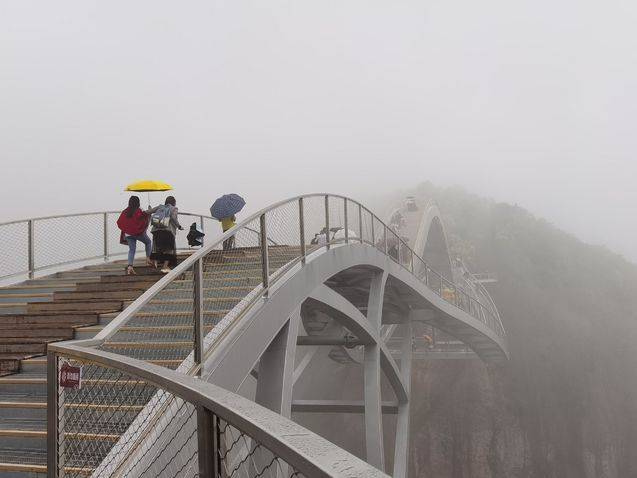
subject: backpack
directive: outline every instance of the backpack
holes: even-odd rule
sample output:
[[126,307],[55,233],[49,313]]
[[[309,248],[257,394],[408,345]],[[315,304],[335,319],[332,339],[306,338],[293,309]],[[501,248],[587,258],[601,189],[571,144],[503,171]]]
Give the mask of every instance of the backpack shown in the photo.
[[168,229],[170,224],[170,218],[172,210],[170,206],[163,205],[158,208],[151,216],[151,225],[156,229]]

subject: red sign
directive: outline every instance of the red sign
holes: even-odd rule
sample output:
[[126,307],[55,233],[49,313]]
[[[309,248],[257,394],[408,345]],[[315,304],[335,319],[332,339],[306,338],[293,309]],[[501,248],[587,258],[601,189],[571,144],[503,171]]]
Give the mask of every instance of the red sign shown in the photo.
[[61,365],[60,372],[59,383],[61,387],[75,389],[81,389],[82,366],[73,366],[66,362]]

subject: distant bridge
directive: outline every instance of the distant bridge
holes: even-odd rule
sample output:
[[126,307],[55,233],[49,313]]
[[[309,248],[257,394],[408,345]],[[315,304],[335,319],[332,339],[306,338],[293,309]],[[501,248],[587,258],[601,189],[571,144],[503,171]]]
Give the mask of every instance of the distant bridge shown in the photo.
[[[449,253],[442,220],[436,205],[403,207],[387,225],[357,201],[340,196],[313,193],[279,202],[247,218],[231,230],[186,256],[174,270],[159,279],[152,271],[141,271],[140,276],[126,278],[121,263],[95,265],[38,279],[37,251],[46,250],[37,240],[37,220],[26,220],[26,268],[21,258],[7,258],[0,279],[26,274],[32,279],[3,291],[52,289],[52,301],[17,303],[7,302],[3,317],[10,323],[41,323],[54,313],[57,319],[96,313],[98,325],[73,329],[77,341],[49,343],[47,361],[21,360],[22,373],[0,378],[0,406],[31,418],[29,409],[48,414],[47,463],[41,462],[37,439],[21,447],[14,444],[36,436],[2,434],[0,476],[24,476],[47,472],[48,476],[189,477],[331,477],[408,476],[409,406],[415,394],[410,385],[412,358],[480,357],[484,361],[508,360],[505,332],[495,305],[484,288],[471,274],[460,274]],[[335,428],[342,413],[364,413],[364,461],[290,420],[294,413],[328,413]],[[362,388],[359,400],[325,399],[326,385],[312,383],[311,364],[332,362],[360,368]],[[123,250],[113,245],[108,212],[84,216],[103,229],[103,249],[62,261],[50,259],[47,267],[69,268],[77,262],[111,257]],[[396,437],[391,470],[386,465],[382,414],[397,414]],[[37,385],[47,389],[47,403],[10,400],[11,392]],[[51,281],[66,279],[76,285],[60,291]],[[81,388],[66,380],[81,370]],[[233,236],[235,248],[223,251],[222,243]],[[21,222],[0,225],[1,234]],[[299,398],[299,384],[304,382],[303,399]],[[59,239],[56,248],[65,249],[64,239]],[[209,218],[195,218],[202,226]]]

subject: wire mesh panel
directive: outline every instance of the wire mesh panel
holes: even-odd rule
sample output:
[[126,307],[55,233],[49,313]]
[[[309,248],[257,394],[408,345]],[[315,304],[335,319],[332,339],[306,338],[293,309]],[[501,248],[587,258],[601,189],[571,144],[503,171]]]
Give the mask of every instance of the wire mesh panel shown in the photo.
[[34,260],[36,269],[93,258],[97,258],[104,255],[104,216],[100,213],[86,215],[80,215],[34,220]]
[[373,245],[375,244],[375,240],[373,226],[373,214],[367,209],[363,208],[362,214],[363,232],[363,238],[364,242]]
[[304,198],[303,202],[304,212],[304,224],[306,247],[307,254],[312,252],[325,245],[326,241],[325,226],[326,228],[325,200],[325,196],[312,196]]
[[330,238],[330,242],[343,242],[345,237],[344,230],[344,213],[345,203],[343,198],[339,197],[329,197],[328,207],[329,213]]
[[226,478],[254,478],[258,477],[271,478],[300,478],[304,476],[293,468],[284,460],[276,455],[261,443],[254,440],[246,434],[222,420],[217,420],[217,431],[220,445],[218,455],[220,467],[218,476]]
[[[175,369],[190,355],[194,347],[194,326],[193,271],[192,267],[183,272],[179,278],[169,283],[157,294],[134,313],[131,319],[114,333],[100,348],[107,351],[147,361]],[[206,324],[210,330],[217,318],[211,314],[204,314],[208,320]],[[221,299],[206,297],[207,300],[216,304],[221,303]]]
[[278,273],[282,272],[295,263],[300,259],[300,236],[299,213],[299,205],[297,201],[293,201],[282,205],[270,211],[265,214],[265,225],[267,233],[267,237],[277,245],[268,244],[268,259],[269,275],[275,277]]
[[[55,366],[50,371],[54,399],[49,398],[54,426],[48,428],[57,441],[48,452],[52,476],[70,478],[89,476],[128,478],[148,477],[171,478],[207,477],[212,478],[297,478],[313,476],[315,471],[326,466],[325,453],[340,461],[343,469],[352,469],[356,476],[386,476],[300,426],[242,397],[192,379],[184,385],[180,374],[159,374],[148,367],[134,363],[103,362],[104,358],[95,353],[91,359],[77,358],[77,352],[67,353],[62,345],[49,356]],[[304,436],[301,443],[294,436]],[[277,452],[272,451],[271,445],[276,445]]]
[[372,230],[374,238],[374,244],[378,250],[384,253],[386,249],[386,228],[382,221],[375,216],[373,216],[372,221]]
[[[121,232],[117,225],[117,221],[119,217],[120,213],[116,212],[106,213],[107,235],[107,249],[109,257],[116,257],[126,255],[128,252],[128,245],[120,243],[120,236]],[[143,244],[139,243],[137,250],[137,257],[141,256],[144,252]]]
[[29,225],[28,221],[19,222],[0,225],[0,243],[2,246],[0,249],[0,279],[28,272],[29,268],[28,246],[29,248],[28,234]]
[[361,237],[361,225],[362,211],[359,204],[353,201],[349,200],[347,202],[347,216],[348,228],[349,232],[348,235],[349,239],[355,241],[360,242]]
[[401,246],[399,236],[392,229],[388,228],[383,228],[383,230],[387,236],[386,243],[387,250],[387,254],[396,262],[400,262],[399,258],[400,246]]
[[[57,447],[58,477],[84,477],[94,472],[101,477],[115,476],[181,477],[196,476],[198,472],[197,460],[195,407],[143,380],[117,370],[80,360],[58,357],[57,417],[58,427],[58,443]],[[67,367],[81,367],[81,388],[62,388],[61,376]],[[152,433],[152,447],[148,438],[148,433]]]

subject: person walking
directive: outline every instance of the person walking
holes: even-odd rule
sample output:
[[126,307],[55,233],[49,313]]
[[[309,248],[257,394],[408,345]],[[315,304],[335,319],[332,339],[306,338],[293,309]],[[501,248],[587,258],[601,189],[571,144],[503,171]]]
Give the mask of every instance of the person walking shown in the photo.
[[126,269],[127,275],[134,275],[135,271],[133,265],[136,252],[137,241],[141,242],[145,245],[146,261],[147,265],[154,265],[150,259],[151,249],[151,241],[146,232],[149,221],[149,217],[140,207],[140,200],[138,196],[131,196],[128,203],[128,207],[122,211],[117,221],[117,225],[121,231],[120,242],[127,244],[129,248],[128,257],[128,263]]
[[177,263],[176,248],[176,230],[184,230],[178,220],[178,209],[176,206],[176,199],[172,196],[168,196],[165,201],[165,204],[151,208],[147,211],[151,216],[151,232],[153,237],[151,259],[155,262],[155,266],[162,264],[161,272],[166,273],[170,272],[171,267],[175,267]]
[[[226,194],[216,199],[210,208],[211,216],[221,222],[222,230],[224,233],[236,225],[236,214],[241,211],[245,204],[245,200],[237,194],[233,193],[229,194]],[[223,250],[229,250],[234,248],[235,238],[236,237],[232,236],[223,241]]]
[[[236,225],[236,216],[232,214],[232,216],[224,218],[220,220],[222,228],[222,232],[224,233]],[[229,250],[233,248],[235,239],[234,235],[223,241],[223,250]]]

